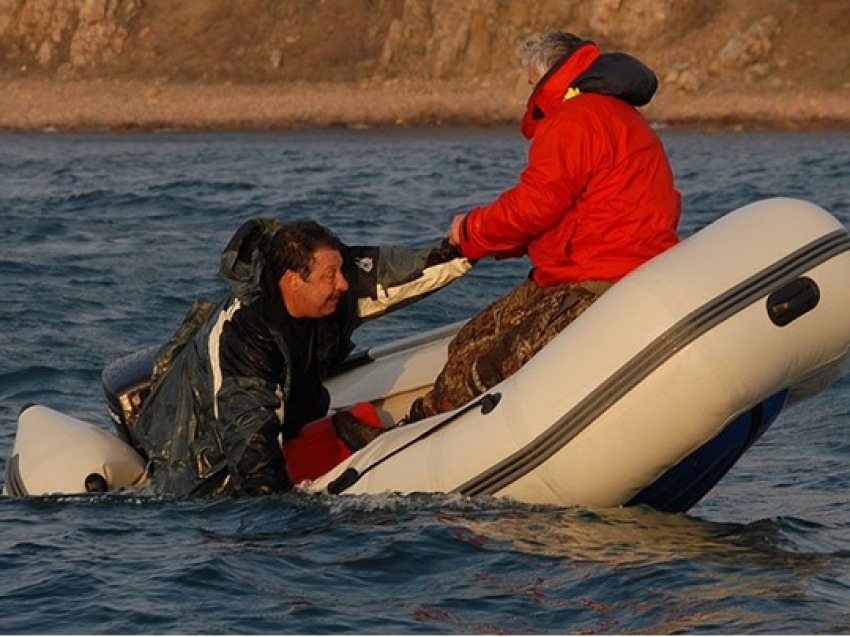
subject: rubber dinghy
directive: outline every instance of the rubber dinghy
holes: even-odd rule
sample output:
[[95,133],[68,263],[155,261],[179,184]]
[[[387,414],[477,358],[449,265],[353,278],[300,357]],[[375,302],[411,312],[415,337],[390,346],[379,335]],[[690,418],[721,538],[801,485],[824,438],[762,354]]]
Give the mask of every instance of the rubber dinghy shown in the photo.
[[[327,384],[335,410],[369,400],[389,428],[384,434],[316,479],[303,481],[299,487],[308,491],[353,494],[443,492],[511,498],[521,502],[596,507],[646,505],[662,511],[682,512],[697,504],[788,406],[819,394],[842,375],[850,359],[850,235],[838,220],[817,205],[792,198],[763,200],[733,211],[621,280],[511,378],[459,410],[402,427],[392,427],[415,397],[425,393],[445,361],[448,342],[461,325],[454,325],[355,354]],[[14,448],[7,462],[4,493],[15,496],[112,490],[138,486],[144,482],[144,461],[115,434],[43,406],[31,405],[21,411]],[[118,360],[103,372],[107,399],[119,434],[145,394],[153,349]]]

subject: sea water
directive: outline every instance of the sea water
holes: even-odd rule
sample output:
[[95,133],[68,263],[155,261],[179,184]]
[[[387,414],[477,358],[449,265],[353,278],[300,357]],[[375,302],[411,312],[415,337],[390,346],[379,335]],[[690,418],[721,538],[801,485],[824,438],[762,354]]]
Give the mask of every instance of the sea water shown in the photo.
[[[338,497],[291,494],[210,502],[127,496],[0,499],[0,633],[850,633],[850,378],[844,377],[819,397],[788,410],[708,496],[685,516],[636,509],[601,510],[532,506],[499,500],[442,495]],[[488,201],[516,181],[528,146],[515,130],[337,130],[262,133],[178,134],[4,134],[0,140],[0,469],[11,451],[18,412],[26,403],[41,403],[109,428],[100,381],[101,368],[116,357],[167,339],[195,298],[219,299],[225,290],[216,275],[221,250],[235,229],[248,217],[310,218],[328,225],[351,244],[416,244],[442,237],[454,213]],[[773,195],[809,199],[850,223],[850,132],[739,133],[661,130],[684,198],[683,237],[741,205]],[[463,319],[520,281],[529,269],[525,260],[480,263],[472,273],[429,299],[362,327],[356,338],[364,347]]]

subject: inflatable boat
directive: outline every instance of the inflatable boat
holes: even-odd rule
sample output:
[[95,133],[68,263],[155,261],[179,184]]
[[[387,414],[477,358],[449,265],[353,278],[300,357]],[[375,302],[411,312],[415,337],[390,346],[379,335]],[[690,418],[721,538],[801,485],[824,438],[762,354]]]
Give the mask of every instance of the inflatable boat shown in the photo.
[[[407,425],[394,426],[413,400],[427,390],[446,359],[447,345],[461,325],[453,325],[355,354],[327,383],[335,410],[368,401],[386,426],[386,432],[318,477],[300,483],[298,489],[335,494],[359,494],[431,492],[510,498],[521,502],[601,508],[642,505],[669,512],[685,512],[706,495],[788,406],[818,395],[843,374],[850,356],[850,234],[835,217],[814,204],[792,198],[762,200],[727,214],[613,285],[597,302],[513,376],[456,411]],[[12,453],[6,463],[5,494],[15,496],[128,489],[145,484],[145,462],[116,434],[41,405],[23,408]],[[107,400],[119,435],[127,417],[144,399],[152,352],[138,352],[107,367],[103,374]]]

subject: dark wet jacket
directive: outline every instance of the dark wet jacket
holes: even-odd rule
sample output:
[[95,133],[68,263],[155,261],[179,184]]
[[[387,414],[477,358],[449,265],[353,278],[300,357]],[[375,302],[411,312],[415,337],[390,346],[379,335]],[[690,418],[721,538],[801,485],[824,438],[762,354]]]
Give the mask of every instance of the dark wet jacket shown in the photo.
[[343,246],[344,272],[350,286],[332,315],[321,319],[296,319],[288,315],[276,285],[265,269],[264,247],[280,225],[276,220],[251,220],[236,233],[223,253],[220,273],[231,289],[231,296],[219,305],[197,301],[169,343],[160,350],[155,365],[151,390],[130,433],[132,443],[148,458],[152,486],[159,493],[206,496],[239,495],[275,492],[290,488],[279,438],[293,438],[305,424],[328,413],[330,398],[321,381],[352,352],[351,334],[362,322],[428,295],[460,276],[472,266],[445,242],[428,248]]

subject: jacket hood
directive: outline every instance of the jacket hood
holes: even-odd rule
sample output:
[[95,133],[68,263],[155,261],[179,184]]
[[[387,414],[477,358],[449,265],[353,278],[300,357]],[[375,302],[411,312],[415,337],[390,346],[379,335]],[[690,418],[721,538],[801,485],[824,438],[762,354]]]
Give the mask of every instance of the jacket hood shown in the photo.
[[597,93],[614,96],[636,107],[644,106],[650,102],[658,87],[657,77],[651,69],[635,58],[625,53],[603,53],[593,62],[589,68],[574,81],[572,85],[584,93]]
[[521,131],[527,139],[533,138],[539,121],[559,109],[572,88],[584,93],[598,93],[616,97],[636,107],[646,105],[657,91],[658,82],[654,72],[634,57],[623,53],[602,53],[595,43],[587,41],[572,53],[562,58],[541,78],[529,99],[521,125]]
[[266,269],[267,257],[272,237],[285,225],[277,219],[251,219],[243,224],[232,237],[223,251],[220,264],[219,274],[224,279],[233,295],[241,299],[244,303],[249,304],[263,293],[263,276]]

